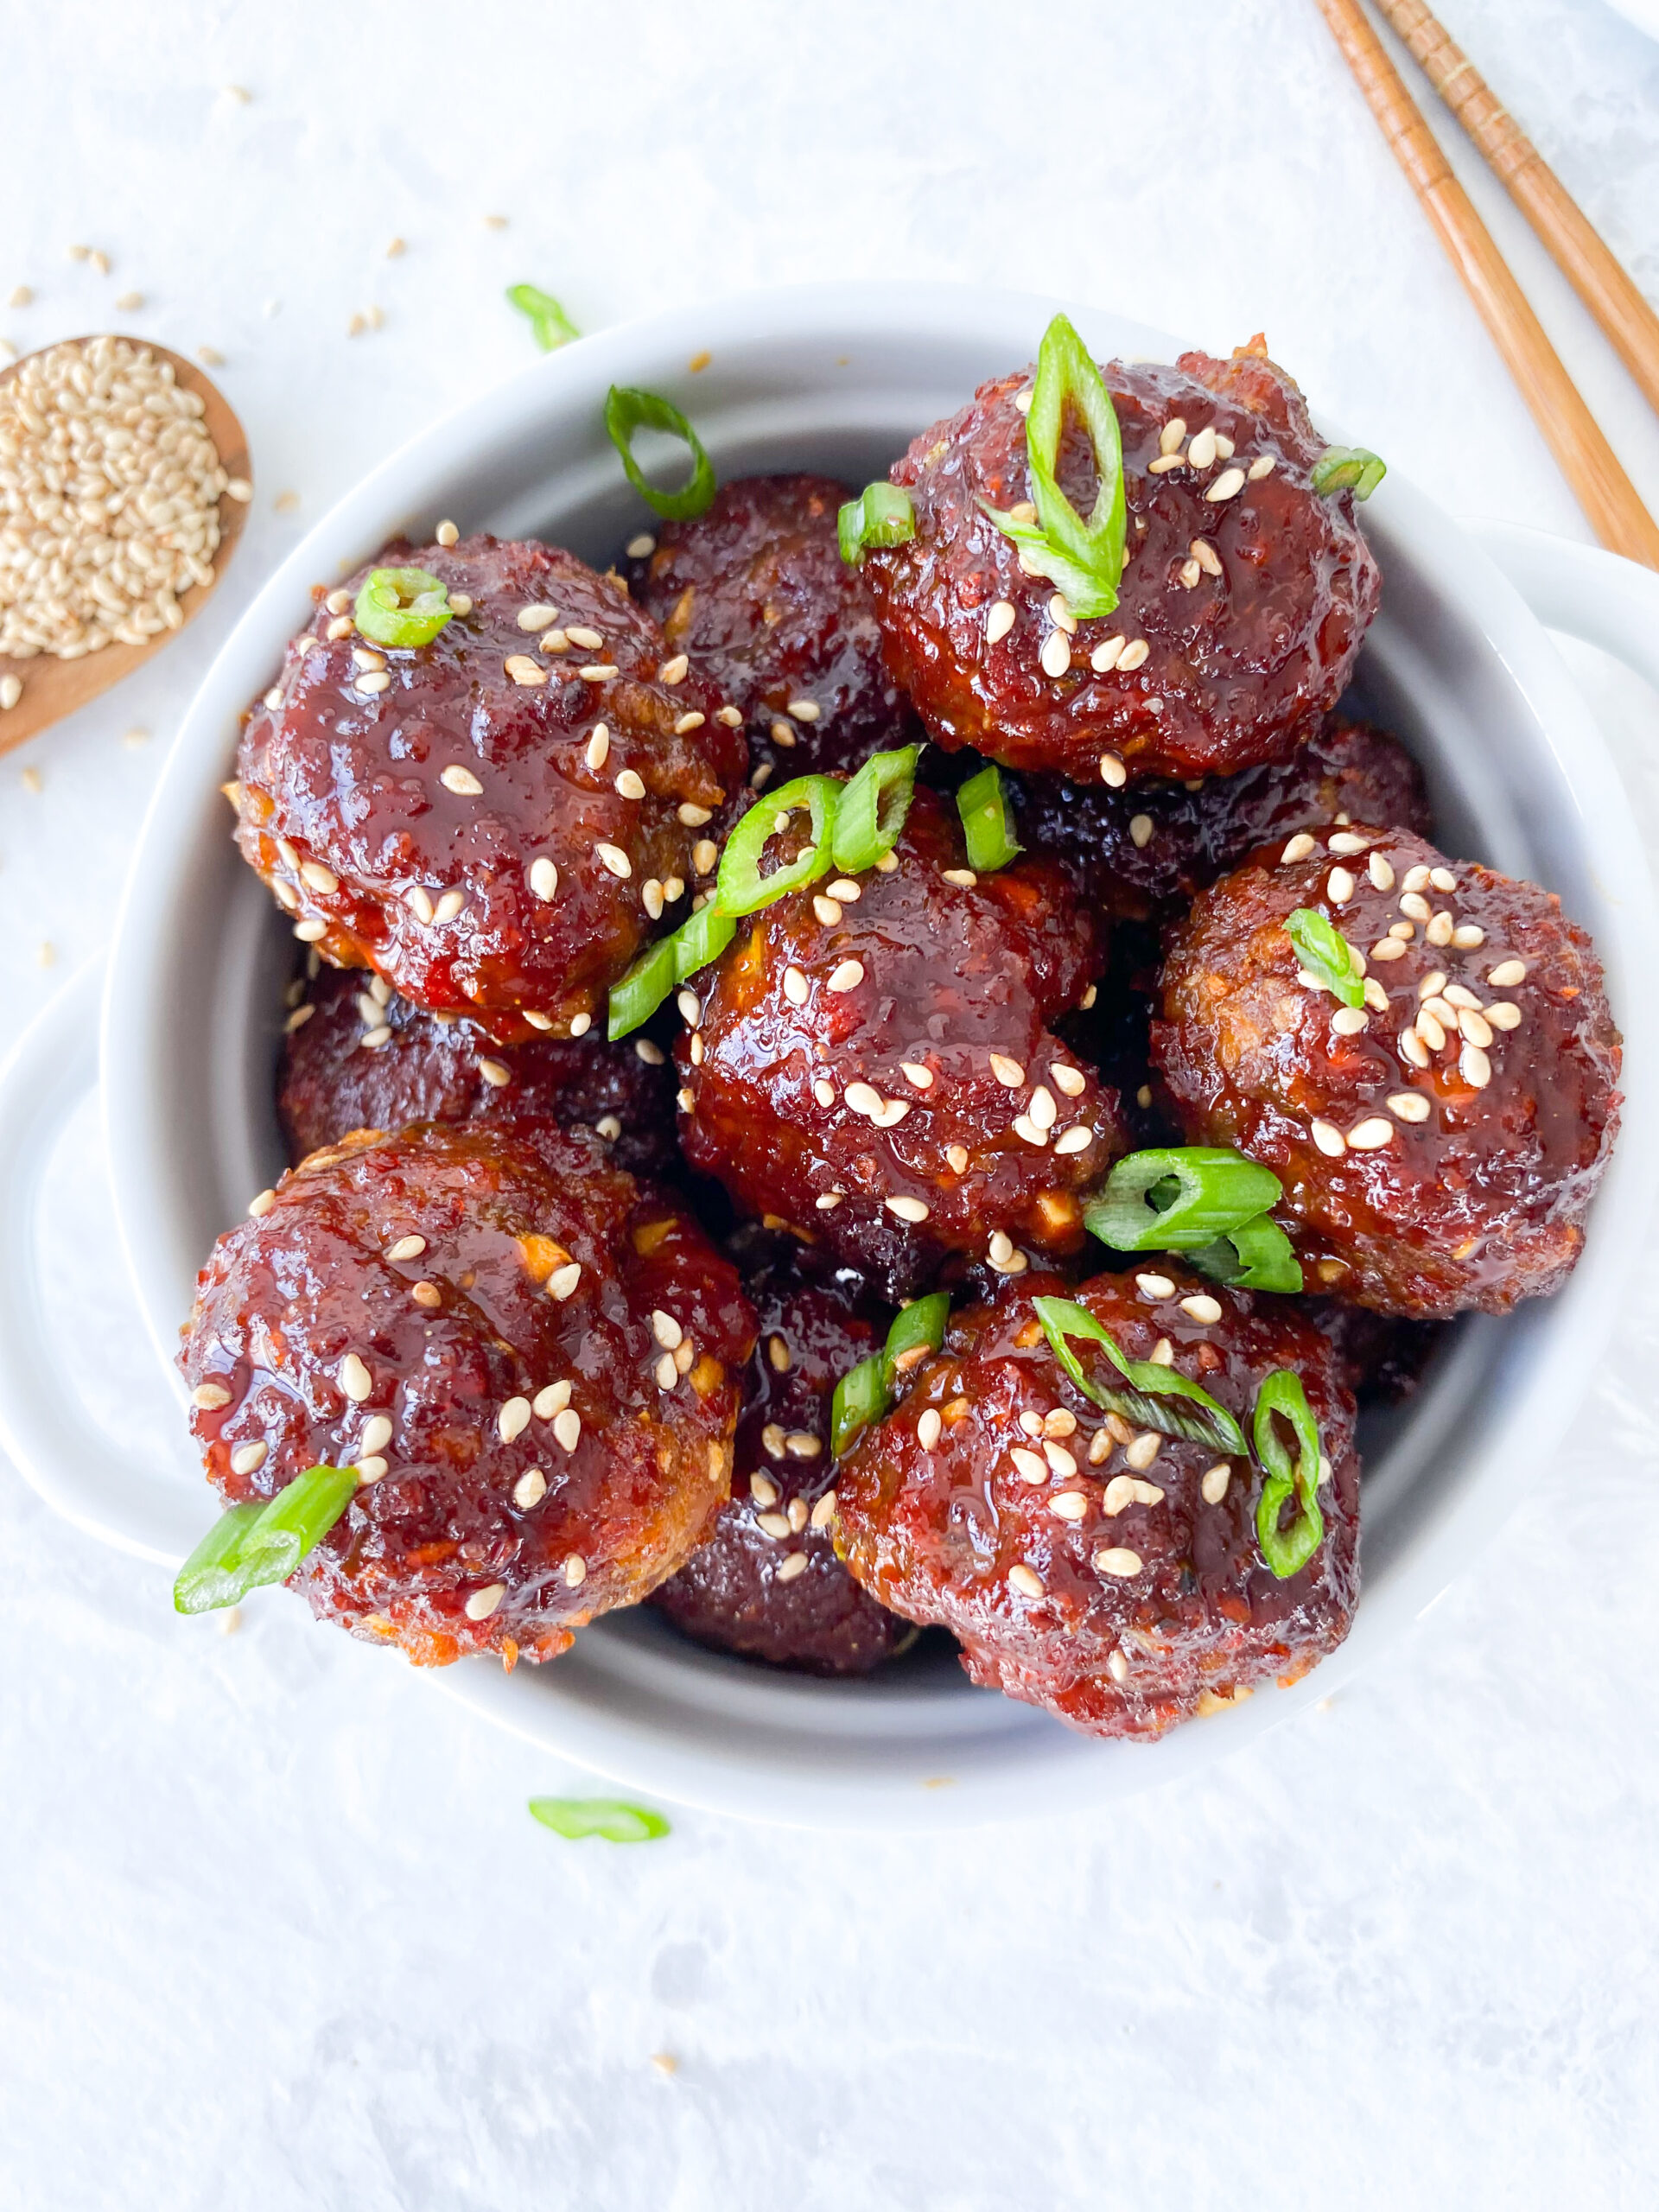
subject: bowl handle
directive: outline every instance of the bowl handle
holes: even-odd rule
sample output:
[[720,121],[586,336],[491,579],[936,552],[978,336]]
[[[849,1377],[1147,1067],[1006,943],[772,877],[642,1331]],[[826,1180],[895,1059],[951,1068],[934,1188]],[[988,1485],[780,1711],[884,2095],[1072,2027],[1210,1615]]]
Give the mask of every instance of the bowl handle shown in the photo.
[[1465,525],[1545,626],[1577,637],[1611,653],[1659,689],[1659,574],[1612,553],[1564,539],[1551,533],[1510,523],[1478,522]]
[[105,963],[100,956],[82,967],[25,1030],[0,1070],[0,1249],[7,1261],[0,1271],[0,1444],[44,1501],[86,1533],[144,1559],[175,1567],[211,1519],[211,1497],[137,1468],[81,1404],[73,1377],[47,1336],[34,1221],[43,1168],[74,1108],[98,1081],[98,1017]]

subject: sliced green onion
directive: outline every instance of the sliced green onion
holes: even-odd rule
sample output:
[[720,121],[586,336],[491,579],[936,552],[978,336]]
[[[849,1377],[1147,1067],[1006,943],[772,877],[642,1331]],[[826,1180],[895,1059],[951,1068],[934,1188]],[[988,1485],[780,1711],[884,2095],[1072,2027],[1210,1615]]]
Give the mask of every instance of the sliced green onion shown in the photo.
[[[765,793],[747,812],[729,836],[721,859],[717,880],[717,902],[722,912],[732,917],[753,912],[826,874],[833,864],[834,830],[842,785],[830,777],[810,776],[791,780],[777,791]],[[766,845],[789,816],[801,810],[810,815],[811,838],[793,861],[763,878],[759,867]]]
[[234,1605],[254,1588],[285,1580],[340,1518],[359,1485],[356,1470],[320,1465],[305,1471],[265,1503],[252,1500],[227,1510],[182,1567],[174,1586],[175,1609],[189,1614]]
[[237,1603],[252,1585],[242,1574],[241,1548],[247,1531],[264,1510],[264,1501],[255,1500],[232,1507],[224,1512],[188,1558],[175,1579],[173,1593],[175,1610],[183,1614],[199,1614]]
[[1324,914],[1305,906],[1293,911],[1283,925],[1304,969],[1349,1007],[1357,1009],[1363,1004],[1363,978],[1358,954]]
[[537,1797],[528,1801],[528,1809],[537,1821],[569,1840],[595,1837],[617,1844],[638,1843],[659,1839],[671,1833],[668,1819],[651,1809],[620,1800]]
[[[1211,1450],[1243,1456],[1249,1449],[1236,1418],[1198,1385],[1157,1362],[1128,1360],[1101,1324],[1080,1303],[1052,1297],[1038,1297],[1032,1304],[1059,1363],[1078,1389],[1097,1405],[1157,1433],[1203,1444]],[[1128,1389],[1098,1385],[1090,1381],[1066,1338],[1074,1338],[1100,1344],[1124,1378]]]
[[836,1382],[832,1398],[830,1426],[830,1448],[832,1456],[840,1457],[852,1440],[866,1427],[880,1419],[891,1403],[884,1378],[885,1351],[872,1354],[843,1374]]
[[550,352],[579,338],[582,334],[555,297],[531,283],[519,283],[508,288],[505,296],[511,304],[529,318],[537,343],[541,350]]
[[1146,1149],[1116,1161],[1103,1189],[1084,1211],[1085,1226],[1102,1242],[1121,1251],[1162,1250],[1184,1251],[1202,1247],[1280,1202],[1283,1188],[1273,1173],[1229,1147],[1186,1147]]
[[923,747],[915,745],[872,754],[841,791],[835,814],[833,841],[834,866],[849,875],[868,870],[894,847],[904,826],[913,795],[915,769]]
[[650,944],[610,988],[607,1001],[607,1033],[608,1041],[614,1041],[635,1029],[651,1017],[675,988],[678,979],[674,941],[671,936]]
[[[1064,315],[1057,315],[1047,327],[1039,349],[1027,429],[1027,460],[1038,519],[1031,524],[981,502],[990,520],[1021,550],[1027,568],[1058,583],[1074,615],[1089,619],[1113,613],[1125,560],[1127,513],[1120,431],[1114,405],[1103,379],[1077,333]],[[1086,523],[1060,488],[1056,473],[1068,400],[1080,416],[1092,443],[1098,479],[1097,499]]]
[[[695,430],[683,413],[664,397],[636,388],[611,386],[604,412],[605,428],[620,455],[628,480],[658,515],[669,519],[688,519],[702,512],[713,502],[717,488],[714,467]],[[689,447],[692,458],[691,472],[677,491],[664,492],[650,484],[632,454],[632,437],[641,425],[677,437]]]
[[434,575],[417,568],[372,569],[360,588],[354,604],[353,619],[359,632],[376,644],[395,647],[417,647],[430,643],[452,618],[446,585]]
[[914,510],[908,492],[883,480],[869,484],[856,499],[840,506],[837,518],[837,537],[842,560],[849,565],[861,566],[865,550],[871,547],[889,548],[915,537]]
[[1386,475],[1386,466],[1377,455],[1365,448],[1333,446],[1325,448],[1313,464],[1309,477],[1314,492],[1324,496],[1349,488],[1360,501],[1367,499]]
[[991,763],[964,783],[957,791],[957,801],[964,835],[969,866],[977,873],[991,873],[1009,864],[1023,849],[1009,830],[1005,792],[999,767]]
[[1265,1213],[1228,1230],[1215,1243],[1186,1250],[1184,1256],[1192,1268],[1228,1287],[1288,1294],[1300,1294],[1304,1287],[1303,1273],[1288,1236]]
[[[1257,1507],[1256,1529],[1263,1559],[1274,1575],[1282,1580],[1294,1574],[1313,1555],[1323,1536],[1323,1521],[1317,1497],[1321,1455],[1320,1432],[1299,1375],[1281,1368],[1268,1375],[1259,1389],[1253,1416],[1253,1437],[1256,1456],[1268,1476]],[[1283,1417],[1295,1432],[1299,1453],[1294,1467],[1275,1427],[1275,1417]],[[1299,1511],[1287,1529],[1280,1528],[1280,1516],[1294,1487]]]
[[892,1325],[881,1355],[884,1382],[890,1398],[899,1378],[918,1362],[918,1353],[938,1350],[943,1342],[950,1306],[948,1292],[938,1292],[917,1300],[899,1313]]
[[719,957],[729,944],[736,932],[736,921],[719,908],[715,899],[711,899],[688,918],[667,941],[674,951],[676,982],[683,982]]

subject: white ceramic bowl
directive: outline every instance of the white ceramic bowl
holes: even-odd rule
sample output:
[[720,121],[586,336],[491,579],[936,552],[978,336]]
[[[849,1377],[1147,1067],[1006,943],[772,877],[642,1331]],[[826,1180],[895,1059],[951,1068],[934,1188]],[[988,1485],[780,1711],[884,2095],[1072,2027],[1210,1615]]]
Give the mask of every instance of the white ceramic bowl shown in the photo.
[[[233,852],[223,798],[242,709],[268,682],[317,582],[333,582],[398,531],[425,537],[440,518],[511,536],[537,533],[602,563],[645,519],[601,427],[601,404],[613,380],[671,393],[692,415],[721,474],[811,467],[861,482],[988,376],[1029,359],[1056,302],[957,289],[856,286],[776,292],[670,314],[583,340],[467,404],[384,462],[311,533],[261,592],[226,646],[180,729],[142,835],[109,963],[100,1040],[105,1128],[121,1235],[156,1353],[170,1363],[198,1264],[282,1164],[270,1084],[292,940],[268,896]],[[1205,1764],[1328,1691],[1397,1635],[1495,1526],[1570,1417],[1650,1212],[1656,1161],[1628,1128],[1598,1204],[1583,1262],[1562,1294],[1501,1323],[1467,1321],[1419,1399],[1367,1437],[1363,1601],[1348,1644],[1305,1681],[1141,1747],[1088,1742],[1029,1708],[969,1688],[950,1662],[899,1666],[866,1682],[822,1682],[775,1674],[687,1646],[648,1611],[614,1617],[582,1633],[573,1652],[542,1669],[465,1662],[431,1679],[485,1715],[642,1793],[766,1819],[830,1827],[927,1826],[1007,1819],[1103,1802]],[[1597,935],[1625,1038],[1629,1121],[1643,1122],[1653,1090],[1654,1015],[1635,982],[1655,940],[1649,874],[1610,761],[1541,627],[1490,556],[1395,472],[1364,510],[1386,589],[1359,671],[1363,701],[1409,742],[1427,771],[1446,847],[1549,885]],[[40,1327],[25,1268],[0,1287],[0,1422],[14,1454],[62,1510],[132,1550],[172,1562],[193,1543],[212,1507],[181,1429],[176,1480],[130,1476],[75,1415]],[[26,1039],[0,1092],[0,1153],[9,1249],[22,1250],[31,1159],[91,1069],[71,1001]],[[1617,611],[1656,582],[1612,559],[1516,535],[1494,543],[1568,619],[1619,639]],[[1096,353],[1173,357],[1177,342],[1109,315],[1069,308]]]

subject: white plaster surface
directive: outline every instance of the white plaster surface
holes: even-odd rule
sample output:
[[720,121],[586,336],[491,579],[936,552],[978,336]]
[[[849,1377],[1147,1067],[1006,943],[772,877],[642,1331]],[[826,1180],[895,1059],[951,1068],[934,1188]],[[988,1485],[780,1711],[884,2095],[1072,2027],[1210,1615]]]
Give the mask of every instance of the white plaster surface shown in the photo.
[[[929,2212],[1162,2205],[1647,2208],[1659,2189],[1656,1435],[1659,1293],[1642,1289],[1599,1368],[1576,1436],[1474,1566],[1382,1664],[1335,1700],[1193,1781],[1094,1819],[962,1836],[824,1840],[689,1815],[650,1847],[569,1847],[531,1822],[524,1798],[582,1782],[270,1595],[233,1636],[172,1616],[165,1580],[59,1525],[8,1468],[0,1479],[0,2203],[22,2208],[578,2208]],[[1307,0],[1218,0],[1187,11],[1111,1],[591,4],[52,4],[0,22],[0,334],[23,350],[101,327],[216,348],[257,460],[257,512],[210,614],[134,681],[0,764],[0,1013],[15,1027],[107,936],[128,850],[171,728],[232,616],[295,536],[393,442],[526,356],[503,285],[538,280],[588,327],[721,289],[843,275],[977,278],[1094,298],[1218,348],[1262,328],[1322,409],[1461,511],[1588,533]],[[1596,0],[1443,0],[1441,11],[1642,283],[1659,290],[1659,47]],[[117,1451],[176,1450],[166,1402],[119,1279],[91,1111],[71,1129],[48,1211],[52,1303]],[[1659,426],[1508,202],[1452,137],[1449,149],[1649,503],[1659,508]],[[1651,823],[1654,701],[1576,652]],[[76,241],[111,255],[106,280],[67,256]],[[385,328],[348,340],[350,315],[378,305]]]

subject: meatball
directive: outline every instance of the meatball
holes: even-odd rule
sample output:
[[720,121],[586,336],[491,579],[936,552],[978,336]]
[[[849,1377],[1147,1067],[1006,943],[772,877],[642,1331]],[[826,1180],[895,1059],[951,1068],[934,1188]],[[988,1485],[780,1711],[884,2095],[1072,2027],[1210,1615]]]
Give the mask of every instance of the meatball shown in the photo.
[[1091,894],[1111,914],[1128,918],[1166,918],[1263,842],[1303,827],[1377,821],[1427,836],[1432,827],[1421,772],[1395,739],[1369,725],[1335,716],[1288,760],[1190,785],[1161,781],[1121,791],[1046,776],[1010,779],[1020,836],[1030,847],[1069,858],[1084,871]]
[[635,597],[661,623],[671,651],[683,651],[722,696],[743,712],[752,758],[782,778],[808,771],[852,771],[873,751],[904,745],[922,734],[915,715],[884,667],[870,588],[862,571],[842,562],[837,543],[837,511],[854,492],[832,480],[811,474],[739,479],[722,486],[709,509],[692,521],[661,524],[653,552],[630,568]]
[[678,1042],[683,1147],[690,1163],[719,1177],[740,1206],[820,1240],[895,1296],[914,1291],[950,1250],[990,1250],[1013,1268],[1025,1266],[1018,1244],[1064,1254],[1083,1244],[1082,1199],[1123,1148],[1116,1096],[1052,1034],[1050,1023],[1085,995],[1103,950],[1100,932],[1065,870],[1033,859],[977,878],[968,869],[957,810],[929,791],[917,790],[889,868],[786,895],[750,918],[702,985],[696,1026]]
[[192,1425],[211,1480],[227,1504],[271,1497],[313,1463],[356,1465],[363,1482],[345,1515],[293,1577],[316,1614],[434,1665],[473,1650],[539,1660],[556,1656],[595,1615],[638,1600],[678,1567],[709,1531],[728,1492],[742,1368],[753,1342],[753,1318],[734,1270],[676,1204],[606,1163],[599,1141],[533,1124],[429,1123],[388,1138],[365,1133],[314,1155],[219,1242],[200,1277],[179,1363],[193,1391]]
[[[1102,370],[1121,424],[1128,518],[1127,556],[1114,613],[1074,623],[1050,580],[1022,570],[1015,545],[984,512],[984,504],[1009,512],[1032,498],[1022,399],[1031,390],[1028,371],[985,384],[959,414],[918,436],[890,475],[911,493],[917,526],[912,540],[866,557],[891,669],[941,747],[971,747],[1015,767],[1069,775],[1081,783],[1231,773],[1290,756],[1341,695],[1380,595],[1379,570],[1355,523],[1351,493],[1316,494],[1308,473],[1323,448],[1297,387],[1255,341],[1225,362],[1190,353],[1173,367],[1114,362]],[[1094,456],[1081,426],[1070,423],[1060,448],[1059,483],[1080,512],[1093,507]]]
[[377,976],[326,968],[308,984],[288,1016],[288,1033],[277,1083],[276,1106],[291,1164],[362,1128],[391,1133],[418,1122],[533,1114],[593,1130],[608,1144],[611,1163],[635,1174],[671,1174],[677,1162],[672,1071],[662,1048],[646,1037],[617,1043],[537,1037],[516,1047],[495,1045],[469,1020],[421,1014]]
[[736,713],[669,650],[654,620],[631,604],[624,587],[555,548],[480,536],[449,547],[390,545],[379,563],[426,569],[464,604],[427,646],[371,649],[350,627],[355,579],[320,605],[310,627],[290,643],[278,681],[248,717],[238,751],[238,843],[311,943],[339,966],[370,966],[423,1010],[468,1013],[499,1042],[584,1033],[662,914],[715,858],[706,829],[741,782],[747,757]]
[[836,1555],[827,1526],[834,1512],[829,1419],[835,1382],[884,1341],[888,1316],[859,1288],[856,1271],[816,1268],[791,1239],[751,1230],[739,1238],[751,1260],[743,1274],[760,1326],[735,1438],[733,1491],[711,1537],[649,1601],[699,1643],[820,1675],[868,1673],[912,1641],[915,1629],[880,1606],[853,1581]]
[[[1618,1123],[1620,1046],[1592,944],[1549,893],[1445,855],[1404,831],[1359,826],[1298,835],[1264,849],[1200,897],[1171,935],[1152,1047],[1191,1141],[1234,1146],[1274,1170],[1285,1187],[1281,1217],[1296,1242],[1310,1286],[1386,1313],[1434,1319],[1471,1308],[1500,1313],[1560,1284],[1579,1255],[1585,1216],[1610,1154]],[[1363,1007],[1348,1008],[1304,966],[1284,925],[1301,907],[1325,917],[1367,963]]]
[[1311,1299],[1304,1309],[1332,1341],[1342,1377],[1360,1407],[1400,1404],[1414,1395],[1432,1360],[1450,1332],[1450,1324],[1382,1315],[1334,1299]]
[[[1257,1389],[1276,1368],[1300,1376],[1332,1472],[1317,1491],[1324,1534],[1307,1563],[1281,1581],[1263,1561],[1255,1524],[1263,1478],[1254,1460],[1144,1429],[1098,1408],[1063,1374],[1022,1283],[953,1317],[943,1349],[923,1363],[899,1407],[858,1440],[837,1469],[836,1537],[855,1577],[892,1610],[957,1635],[969,1675],[1095,1735],[1151,1737],[1269,1681],[1293,1682],[1344,1638],[1357,1596],[1358,1461],[1352,1443],[1354,1409],[1326,1338],[1287,1302],[1225,1291],[1160,1262],[1158,1274],[1096,1278],[1073,1293],[1131,1360],[1166,1359],[1236,1416],[1248,1438]],[[1080,1341],[1072,1347],[1098,1386],[1117,1379],[1103,1356]]]

